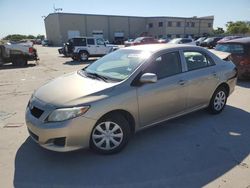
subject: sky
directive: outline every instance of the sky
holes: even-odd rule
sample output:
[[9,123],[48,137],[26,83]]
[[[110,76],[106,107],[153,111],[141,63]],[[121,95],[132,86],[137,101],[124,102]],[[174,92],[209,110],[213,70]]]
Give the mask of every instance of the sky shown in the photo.
[[62,12],[71,13],[101,14],[110,15],[148,16],[163,16],[186,17],[198,16],[198,17],[214,15],[215,17],[214,24],[214,28],[221,27],[225,28],[225,24],[229,21],[250,21],[250,0],[153,0],[107,0],[0,0],[0,39],[9,34],[33,34],[31,35],[45,34],[45,29],[43,17],[54,12],[53,5],[57,8],[63,8]]

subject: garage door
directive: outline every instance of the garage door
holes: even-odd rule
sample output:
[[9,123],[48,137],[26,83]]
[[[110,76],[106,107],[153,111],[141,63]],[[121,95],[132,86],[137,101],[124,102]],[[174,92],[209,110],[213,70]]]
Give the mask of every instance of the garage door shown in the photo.
[[80,31],[76,30],[69,30],[68,33],[68,39],[74,38],[75,37],[79,37],[80,35]]

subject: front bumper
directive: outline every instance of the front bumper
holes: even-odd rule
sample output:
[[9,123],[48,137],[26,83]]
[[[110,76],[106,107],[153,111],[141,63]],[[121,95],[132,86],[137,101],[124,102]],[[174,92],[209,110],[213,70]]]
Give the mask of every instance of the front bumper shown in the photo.
[[55,122],[51,123],[45,122],[41,118],[37,118],[33,116],[29,107],[27,107],[26,112],[26,117],[25,117],[28,130],[30,135],[33,140],[43,147],[47,149],[60,152],[64,152],[76,150],[89,147],[89,142],[91,133],[94,126],[96,122],[96,120],[91,119],[81,116],[73,119],[60,122]]

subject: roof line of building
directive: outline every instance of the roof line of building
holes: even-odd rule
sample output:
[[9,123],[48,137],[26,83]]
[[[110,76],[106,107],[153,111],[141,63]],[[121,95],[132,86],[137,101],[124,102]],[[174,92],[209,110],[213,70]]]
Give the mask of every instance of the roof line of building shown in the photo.
[[147,17],[141,16],[132,16],[116,15],[112,15],[96,14],[91,14],[75,13],[69,13],[60,12],[56,13],[50,13],[45,19],[49,16],[55,14],[61,14],[76,15],[93,16],[104,16],[121,17],[142,18],[164,18],[181,19],[190,19],[207,20],[213,20],[214,18],[214,16],[209,16],[199,17],[193,16],[195,17],[180,17],[164,16],[151,16]]

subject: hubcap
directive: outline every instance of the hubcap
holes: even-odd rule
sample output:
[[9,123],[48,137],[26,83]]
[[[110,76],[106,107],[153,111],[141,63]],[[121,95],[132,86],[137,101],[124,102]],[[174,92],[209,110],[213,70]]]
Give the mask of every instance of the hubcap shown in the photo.
[[219,111],[224,107],[226,100],[226,95],[224,91],[221,91],[217,93],[215,98],[214,101],[214,106],[215,110]]
[[104,150],[110,150],[115,148],[119,146],[121,143],[123,139],[123,133],[121,127],[117,124],[113,122],[107,121],[108,122],[103,122],[96,126],[94,130],[93,129],[92,138],[93,142],[97,148]]
[[80,58],[81,56],[81,60],[86,60],[87,58],[87,54],[85,53],[81,53]]

